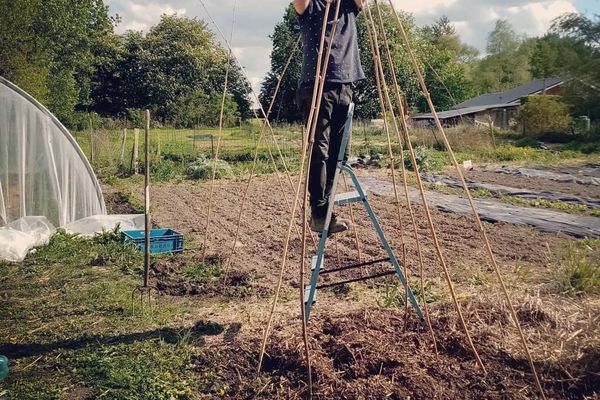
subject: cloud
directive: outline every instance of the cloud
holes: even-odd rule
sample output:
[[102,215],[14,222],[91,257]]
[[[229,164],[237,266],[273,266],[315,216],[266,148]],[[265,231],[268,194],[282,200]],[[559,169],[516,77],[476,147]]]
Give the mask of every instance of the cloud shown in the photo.
[[182,15],[186,15],[186,8],[178,8],[166,3],[161,3],[137,1],[125,1],[109,0],[107,2],[111,11],[119,14],[122,18],[122,22],[117,28],[117,33],[122,33],[128,30],[146,31],[152,26],[159,22],[161,16],[165,14],[170,15],[175,14]]
[[417,5],[411,0],[394,0],[396,8],[413,12],[418,24],[429,24],[444,14],[451,20],[464,41],[480,49],[485,49],[488,32],[492,29],[496,20],[502,18],[508,19],[518,33],[523,33],[529,36],[541,35],[547,31],[553,19],[567,12],[577,12],[573,0],[489,0],[476,2],[469,0],[434,0],[426,6]]

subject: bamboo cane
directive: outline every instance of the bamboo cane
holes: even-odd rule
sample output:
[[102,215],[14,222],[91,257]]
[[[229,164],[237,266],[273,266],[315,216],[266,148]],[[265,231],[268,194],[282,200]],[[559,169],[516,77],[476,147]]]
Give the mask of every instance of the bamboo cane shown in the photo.
[[[435,334],[432,325],[427,302],[424,296],[425,292],[424,273],[424,263],[421,245],[416,220],[409,193],[406,170],[404,166],[405,155],[400,131],[397,122],[395,125],[398,144],[400,151],[400,157],[402,161],[402,178],[407,206],[413,230],[418,255],[421,290],[423,294],[423,300],[422,302],[428,327],[432,340],[436,356],[439,360],[439,354]],[[408,127],[404,118],[405,112],[403,99],[400,93],[400,90],[388,40],[378,2],[379,1],[375,1],[375,6],[377,13],[387,58],[392,78],[393,88],[394,86],[401,122],[401,126],[406,135],[408,142]],[[415,164],[417,176],[420,178],[417,166]]]
[[[447,150],[451,157],[451,160],[457,172],[473,213],[474,220],[481,234],[483,242],[501,286],[503,292],[507,300],[512,318],[516,325],[523,347],[528,359],[538,389],[542,398],[546,399],[545,393],[539,377],[530,351],[519,320],[498,265],[494,254],[486,231],[484,227],[461,169],[446,135],[426,85],[422,74],[420,70],[414,53],[403,25],[397,13],[395,13],[400,31],[407,51],[409,55],[423,93],[436,123],[437,128],[442,137]],[[394,11],[395,9],[391,0],[389,0],[390,5]]]

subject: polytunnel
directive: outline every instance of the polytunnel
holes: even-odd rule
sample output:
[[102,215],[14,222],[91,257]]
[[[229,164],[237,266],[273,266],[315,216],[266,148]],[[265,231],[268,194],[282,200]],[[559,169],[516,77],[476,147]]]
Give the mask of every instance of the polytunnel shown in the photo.
[[0,76],[0,260],[18,261],[23,260],[31,248],[47,242],[58,226],[71,233],[91,234],[119,226],[125,229],[138,228],[144,220],[138,216],[108,216],[101,188],[92,168],[78,144],[68,130],[41,104],[17,86]]
[[74,221],[90,216],[107,213],[101,189],[93,170],[82,151],[68,130],[41,104],[15,85],[0,76],[0,226],[8,224],[24,217],[33,216],[44,216],[54,225],[62,227]]

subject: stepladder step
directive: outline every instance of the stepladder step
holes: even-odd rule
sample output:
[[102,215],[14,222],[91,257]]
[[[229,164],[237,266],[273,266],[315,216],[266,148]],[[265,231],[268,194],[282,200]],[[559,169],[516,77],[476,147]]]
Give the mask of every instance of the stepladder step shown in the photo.
[[334,199],[336,205],[340,206],[341,205],[346,205],[358,202],[363,201],[363,199],[357,191],[353,191],[351,192],[343,193],[335,195]]
[[[306,304],[307,304],[309,295],[310,295],[311,286],[309,285],[307,285],[306,287],[305,285],[304,302]],[[314,297],[312,303],[312,305],[316,304],[317,297],[317,293],[315,290]]]
[[[316,269],[318,260],[319,260],[319,256],[317,255],[312,258],[311,267],[311,271],[313,271]],[[321,258],[320,266],[322,270],[323,264],[323,257],[321,257]]]

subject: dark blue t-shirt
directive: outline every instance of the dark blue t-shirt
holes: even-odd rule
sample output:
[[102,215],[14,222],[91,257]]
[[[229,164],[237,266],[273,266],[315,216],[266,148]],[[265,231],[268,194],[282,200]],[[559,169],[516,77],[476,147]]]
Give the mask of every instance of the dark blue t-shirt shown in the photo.
[[[341,83],[351,83],[365,78],[360,59],[356,19],[360,11],[353,0],[339,0],[341,3],[339,15],[339,20],[334,38],[326,78],[326,82]],[[298,16],[303,46],[303,61],[300,84],[315,81],[316,67],[320,42],[322,26],[327,0],[311,0],[309,5],[303,14]],[[331,37],[331,32],[334,22],[336,4],[332,3],[328,17],[326,40],[323,51],[323,60],[326,55],[327,46]]]

